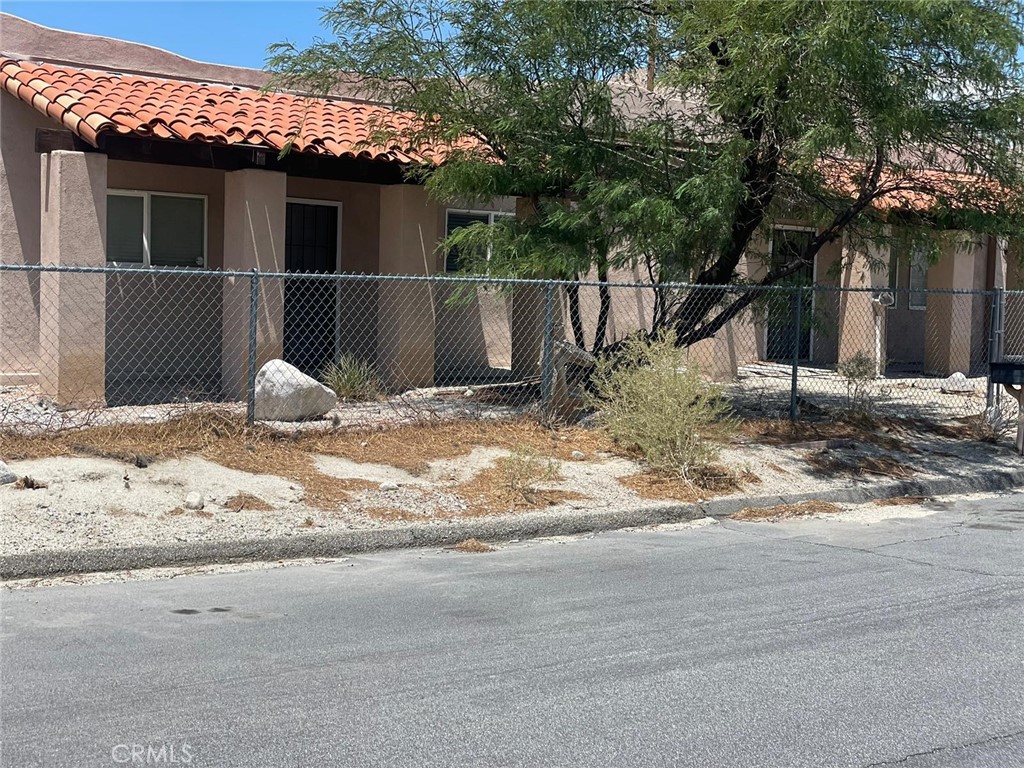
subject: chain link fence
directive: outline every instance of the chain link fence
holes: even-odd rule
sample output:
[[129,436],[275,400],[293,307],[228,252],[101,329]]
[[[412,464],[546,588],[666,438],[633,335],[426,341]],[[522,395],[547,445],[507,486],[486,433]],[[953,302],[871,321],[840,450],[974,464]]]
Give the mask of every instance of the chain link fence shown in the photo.
[[98,424],[158,421],[201,406],[225,409],[249,420],[297,424],[326,419],[339,426],[375,427],[438,418],[499,418],[524,414],[551,420],[575,418],[584,410],[584,394],[592,365],[633,333],[675,328],[688,360],[721,385],[740,416],[770,418],[818,418],[860,407],[875,415],[943,423],[1017,407],[988,378],[989,361],[1024,354],[1024,292],[842,289],[822,285],[758,287],[506,280],[467,277],[225,272],[178,269],[38,267],[0,265],[0,297],[20,296],[0,316],[0,431],[36,432]]

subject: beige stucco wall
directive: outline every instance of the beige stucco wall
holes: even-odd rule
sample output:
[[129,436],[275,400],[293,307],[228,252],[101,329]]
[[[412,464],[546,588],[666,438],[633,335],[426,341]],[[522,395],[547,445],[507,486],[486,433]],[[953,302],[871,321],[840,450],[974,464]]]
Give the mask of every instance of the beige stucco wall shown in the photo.
[[[105,282],[103,274],[47,272],[40,275],[40,307],[39,328],[40,340],[39,381],[42,393],[62,406],[88,407],[105,403]],[[107,158],[104,154],[56,151],[39,156],[41,198],[40,263],[47,266],[104,266],[106,257],[106,218]]]
[[[961,294],[929,294],[925,314],[925,372],[941,375],[948,375],[954,372],[971,373],[972,347],[982,343],[983,328],[975,327],[976,320],[974,311],[975,297]],[[938,262],[930,266],[927,281],[929,289],[947,289],[968,290],[975,289],[978,272],[977,260],[987,260],[987,240],[983,236],[966,233],[950,233],[947,243],[943,245],[942,256]]]
[[[47,118],[2,90],[0,94],[0,262],[10,264],[38,264],[40,257],[40,160],[34,149],[35,129],[54,125]],[[0,383],[31,383],[35,381],[39,360],[39,274],[6,272],[0,274]]]
[[[377,369],[391,388],[400,389],[433,385],[434,375],[435,300],[433,287],[427,282],[389,281],[378,285],[377,348]],[[436,264],[434,252],[440,233],[438,229],[439,217],[437,204],[429,200],[423,187],[409,185],[380,187],[379,270],[381,274],[402,275],[428,275]]]

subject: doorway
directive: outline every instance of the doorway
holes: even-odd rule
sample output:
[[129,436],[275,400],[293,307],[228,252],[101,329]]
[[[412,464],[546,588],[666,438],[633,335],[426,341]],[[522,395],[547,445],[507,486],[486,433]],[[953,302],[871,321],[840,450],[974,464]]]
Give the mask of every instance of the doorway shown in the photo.
[[[765,359],[770,360],[792,360],[794,349],[798,349],[798,359],[810,361],[812,350],[812,335],[813,291],[803,291],[800,295],[800,322],[797,328],[790,292],[771,293],[768,301],[766,325]],[[773,270],[807,254],[814,234],[812,230],[776,228],[772,236],[770,267]],[[809,263],[793,274],[775,284],[779,286],[812,286],[814,281],[814,263]]]
[[314,273],[337,273],[340,256],[340,203],[290,200],[286,203],[285,270],[292,274],[284,282],[283,353],[284,360],[306,374],[318,379],[336,354],[338,335],[339,292],[336,281],[313,277]]

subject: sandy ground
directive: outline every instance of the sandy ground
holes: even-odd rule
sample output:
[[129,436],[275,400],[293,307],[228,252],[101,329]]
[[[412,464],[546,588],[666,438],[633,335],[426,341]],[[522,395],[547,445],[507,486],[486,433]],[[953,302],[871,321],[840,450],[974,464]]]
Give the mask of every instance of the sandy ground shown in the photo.
[[[82,574],[57,577],[10,580],[2,584],[2,589],[11,590],[60,585],[81,585],[166,579],[203,574],[232,573],[333,563],[355,565],[355,561],[343,558],[305,558],[276,561],[202,565]],[[788,522],[798,525],[803,521],[826,519],[839,523],[869,526],[895,519],[914,519],[937,514],[937,509],[924,503],[881,506],[874,503],[841,506],[839,512],[802,517]],[[647,527],[623,529],[623,532],[666,533],[704,529],[718,525],[719,521],[713,518],[701,518],[696,520]],[[492,544],[492,551],[509,547],[530,547],[550,545],[564,545],[601,535],[601,533],[589,533],[573,536],[539,537],[525,542],[515,541]],[[966,494],[944,498],[947,503],[965,500],[995,498],[999,494]],[[446,550],[452,556],[480,556],[476,553],[464,554],[453,547]],[[759,523],[770,526],[774,522]]]
[[[196,456],[156,461],[143,468],[118,460],[77,456],[9,462],[17,476],[33,478],[34,483],[0,486],[0,547],[6,554],[208,540],[230,540],[297,535],[311,530],[330,531],[401,526],[410,521],[457,521],[468,515],[515,513],[529,508],[561,512],[576,510],[640,508],[666,504],[666,497],[645,498],[620,481],[645,471],[640,463],[598,452],[574,461],[535,456],[536,464],[550,465],[550,477],[536,481],[529,500],[506,504],[492,496],[484,509],[467,488],[486,476],[501,484],[499,469],[510,451],[478,445],[463,457],[432,461],[418,475],[384,464],[362,463],[334,456],[314,456],[315,468],[344,487],[340,502],[328,509],[309,505],[298,482],[273,475],[242,472]],[[1008,447],[927,435],[904,435],[898,450],[845,441],[773,447],[753,442],[730,445],[722,450],[721,463],[746,479],[740,486],[718,497],[761,497],[821,493],[852,484],[869,487],[897,479],[963,475],[1024,466]]]

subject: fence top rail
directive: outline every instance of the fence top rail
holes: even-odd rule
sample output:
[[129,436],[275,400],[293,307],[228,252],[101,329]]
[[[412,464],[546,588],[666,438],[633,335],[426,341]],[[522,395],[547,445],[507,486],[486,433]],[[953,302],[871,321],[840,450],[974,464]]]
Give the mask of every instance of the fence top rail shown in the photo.
[[260,278],[294,280],[318,280],[342,282],[414,282],[443,284],[521,287],[590,287],[616,289],[670,290],[689,291],[701,290],[725,293],[806,293],[878,293],[991,296],[1000,291],[1009,296],[1024,295],[1024,290],[987,289],[928,289],[851,287],[817,284],[796,286],[775,284],[767,285],[737,283],[724,285],[708,285],[679,282],[605,282],[593,280],[536,279],[524,278],[501,278],[482,275],[461,275],[441,274],[419,275],[355,273],[281,272],[250,270],[218,270],[174,267],[11,264],[0,263],[0,272],[19,272],[193,277],[205,279],[226,278]]

